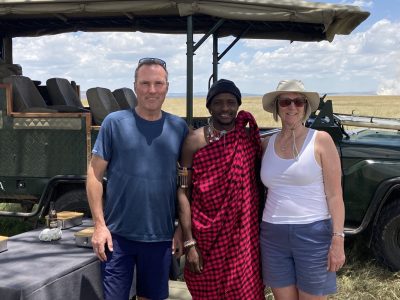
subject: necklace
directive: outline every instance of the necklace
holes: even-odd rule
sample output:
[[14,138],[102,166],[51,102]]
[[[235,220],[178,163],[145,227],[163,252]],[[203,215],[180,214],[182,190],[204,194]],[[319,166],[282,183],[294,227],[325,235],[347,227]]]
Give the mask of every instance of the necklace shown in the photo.
[[281,151],[286,151],[289,145],[290,141],[286,143],[284,143],[283,138],[283,134],[280,133],[280,137],[281,135],[280,139],[279,148]]
[[235,125],[232,129],[228,130],[219,130],[214,128],[213,123],[211,118],[208,119],[207,135],[208,141],[211,143],[217,141],[218,141],[224,136],[235,129]]
[[280,138],[279,149],[284,152],[290,147],[291,141],[291,140],[286,141],[288,142],[284,142],[284,136],[281,131],[280,134]]
[[283,136],[284,136],[282,132],[280,132],[281,138],[279,147],[282,152],[286,152],[286,151],[291,145],[293,158],[297,161],[298,161],[300,153],[299,152],[296,143],[296,139],[295,130],[292,130],[291,134],[292,138],[292,144],[290,141],[287,143],[283,144]]

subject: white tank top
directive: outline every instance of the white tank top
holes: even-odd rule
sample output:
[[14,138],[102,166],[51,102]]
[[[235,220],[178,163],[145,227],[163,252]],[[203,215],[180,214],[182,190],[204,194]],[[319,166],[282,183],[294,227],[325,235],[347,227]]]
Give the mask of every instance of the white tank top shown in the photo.
[[322,169],[315,158],[314,144],[317,131],[310,129],[309,130],[299,155],[298,160],[294,159],[283,159],[276,154],[274,146],[277,134],[272,135],[262,160],[261,173],[261,180],[268,189],[267,199],[263,213],[262,221],[278,224],[306,224],[330,218],[324,188]]

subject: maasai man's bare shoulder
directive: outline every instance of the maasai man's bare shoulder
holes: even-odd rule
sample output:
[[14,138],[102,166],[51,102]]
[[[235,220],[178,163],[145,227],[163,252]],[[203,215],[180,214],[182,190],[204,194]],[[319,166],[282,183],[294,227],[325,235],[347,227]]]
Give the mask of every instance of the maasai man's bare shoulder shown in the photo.
[[200,127],[202,128],[194,129],[190,129],[188,134],[184,142],[182,150],[183,153],[186,154],[192,155],[207,144],[204,133],[204,127]]

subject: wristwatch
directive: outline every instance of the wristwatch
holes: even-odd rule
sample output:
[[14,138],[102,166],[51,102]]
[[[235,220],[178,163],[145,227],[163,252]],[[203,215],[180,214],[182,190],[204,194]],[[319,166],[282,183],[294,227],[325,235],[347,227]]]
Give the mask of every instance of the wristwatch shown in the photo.
[[344,238],[345,238],[345,236],[344,232],[334,232],[333,231],[332,236],[338,236]]

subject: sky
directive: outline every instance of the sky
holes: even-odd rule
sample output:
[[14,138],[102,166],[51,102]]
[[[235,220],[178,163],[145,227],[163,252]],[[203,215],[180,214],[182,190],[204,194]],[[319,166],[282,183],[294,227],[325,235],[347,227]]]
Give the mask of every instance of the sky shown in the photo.
[[[331,94],[361,94],[400,95],[400,0],[359,1],[355,0],[332,0],[323,2],[356,5],[372,14],[349,35],[336,35],[333,42],[295,42],[272,40],[262,40],[242,39],[221,60],[219,66],[219,78],[232,79],[244,94],[261,95],[275,89],[281,79],[299,79],[303,81],[307,90]],[[13,40],[13,62],[21,65],[25,76],[44,82],[50,77],[61,77],[76,81],[81,87],[81,91],[98,86],[113,90],[122,87],[133,87],[133,72],[139,59],[143,57],[158,57],[166,60],[169,73],[169,94],[186,93],[186,35],[171,35],[135,33],[90,33],[78,32],[40,37],[26,38],[17,38]],[[212,40],[210,37],[196,52],[194,59],[194,93],[206,93],[209,78],[212,73]],[[231,36],[219,41],[219,52],[221,52],[234,40]],[[202,36],[196,35],[195,42]]]

